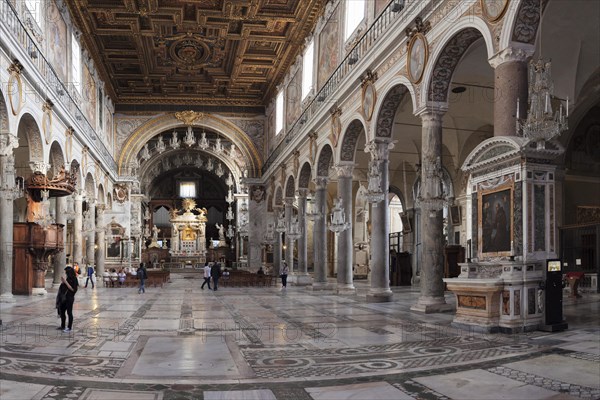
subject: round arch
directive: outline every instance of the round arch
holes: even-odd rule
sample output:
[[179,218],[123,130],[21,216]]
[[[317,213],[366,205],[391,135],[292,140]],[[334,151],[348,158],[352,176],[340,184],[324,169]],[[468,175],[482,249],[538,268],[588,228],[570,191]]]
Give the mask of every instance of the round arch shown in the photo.
[[[374,136],[377,131],[379,119],[383,116],[382,112],[389,113],[390,102],[392,102],[399,94],[395,92],[400,90],[399,86],[404,87],[410,95],[411,102],[414,110],[417,110],[417,94],[414,86],[406,76],[396,76],[380,89],[381,95],[378,94],[374,110],[374,117],[370,122],[372,128],[368,130],[367,135],[371,132],[370,136]],[[375,138],[373,137],[368,137],[367,142]],[[398,103],[403,99],[395,99]],[[401,95],[404,96],[406,92]]]
[[302,166],[298,174],[298,188],[301,189],[308,189],[309,187],[310,182],[312,174],[312,169],[311,165],[307,160]]
[[351,162],[355,160],[356,150],[358,142],[359,137],[364,133],[366,134],[366,128],[364,122],[360,119],[354,119],[345,127],[344,132],[339,148],[339,153],[337,158],[341,161],[346,161]]
[[295,197],[295,189],[296,191],[295,180],[293,176],[294,175],[289,175],[286,181],[285,190],[285,197],[287,198],[291,198]]
[[85,180],[84,187],[85,193],[88,199],[96,199],[96,191],[94,179],[92,174],[88,172],[86,175]]
[[63,149],[58,141],[53,141],[51,144],[49,154],[49,164],[51,165],[50,172],[52,176],[56,176],[60,171],[61,167],[65,167],[65,159]]
[[[378,105],[375,121],[374,136],[390,138],[392,137],[394,119],[401,102],[406,94],[410,92],[410,86],[408,86],[403,83],[398,83],[387,91]],[[415,102],[413,97],[411,97],[414,106]]]
[[[178,128],[184,128],[188,126],[183,123],[171,113],[150,120],[138,127],[130,136],[123,145],[123,149],[119,156],[118,163],[118,173],[121,174],[126,170],[127,166],[135,160],[137,155],[148,141],[154,137],[166,131]],[[242,130],[235,125],[221,118],[208,114],[201,113],[199,118],[200,122],[193,125],[210,129],[216,132],[232,142],[241,150],[242,154],[248,163],[247,166],[254,171],[260,171],[262,164],[262,160],[259,153],[250,139]]]
[[436,47],[432,53],[431,62],[426,65],[424,73],[424,83],[421,88],[421,92],[422,104],[419,106],[424,106],[425,102],[442,103],[447,102],[451,79],[456,68],[462,57],[470,46],[477,40],[483,38],[485,42],[488,58],[492,57],[494,53],[493,36],[487,24],[481,18],[473,16],[461,18],[440,38]]
[[[44,161],[43,144],[41,132],[39,128],[39,125],[32,114],[27,113],[22,114],[18,124],[17,135],[19,138],[19,148],[28,153],[27,157],[29,161]],[[25,140],[24,144],[21,139]]]
[[333,162],[334,161],[333,152],[331,145],[327,143],[319,150],[317,159],[316,170],[316,177],[323,176],[327,177],[329,174],[329,169]]

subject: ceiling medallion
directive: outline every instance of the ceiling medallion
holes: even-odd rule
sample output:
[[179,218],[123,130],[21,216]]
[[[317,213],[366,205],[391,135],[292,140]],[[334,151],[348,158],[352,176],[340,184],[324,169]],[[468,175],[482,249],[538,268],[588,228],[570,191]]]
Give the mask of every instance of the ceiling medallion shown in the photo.
[[223,59],[222,48],[224,44],[223,40],[219,38],[208,38],[191,32],[187,32],[168,37],[160,37],[156,39],[156,43],[159,57],[166,57],[165,51],[168,46],[168,59],[164,60],[165,64],[172,64],[183,70],[192,71],[200,69],[207,66],[217,66]]

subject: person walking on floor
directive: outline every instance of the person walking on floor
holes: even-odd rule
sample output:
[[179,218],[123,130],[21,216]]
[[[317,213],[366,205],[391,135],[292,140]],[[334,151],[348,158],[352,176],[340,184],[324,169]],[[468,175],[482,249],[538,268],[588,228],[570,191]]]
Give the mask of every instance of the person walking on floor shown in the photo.
[[218,289],[218,281],[221,276],[221,270],[220,263],[216,262],[215,262],[212,267],[210,273],[213,281],[214,289],[212,290],[217,291]]
[[[61,320],[61,330],[66,333],[71,332],[73,324],[73,306],[75,297],[78,287],[78,280],[74,270],[72,267],[66,267],[65,270],[66,279],[64,275],[61,278],[61,284],[59,287],[57,298],[57,304]],[[66,313],[68,316],[68,325],[65,327],[66,317]]]
[[148,277],[146,268],[145,267],[144,263],[140,263],[140,266],[137,271],[137,276],[140,282],[139,288],[138,290],[138,294],[145,293],[145,281]]
[[204,273],[204,281],[202,285],[201,284],[201,289],[203,290],[205,285],[208,284],[208,289],[212,291],[210,282],[211,276],[211,268],[208,263],[207,261],[203,269]]
[[289,272],[289,268],[288,267],[287,262],[283,261],[280,275],[282,284],[282,288],[286,288],[287,286],[287,277]]
[[88,284],[88,281],[91,282],[92,288],[93,290],[95,285],[94,280],[94,269],[92,265],[91,264],[87,264],[86,271],[87,279],[86,277],[86,282],[84,287],[87,288]]

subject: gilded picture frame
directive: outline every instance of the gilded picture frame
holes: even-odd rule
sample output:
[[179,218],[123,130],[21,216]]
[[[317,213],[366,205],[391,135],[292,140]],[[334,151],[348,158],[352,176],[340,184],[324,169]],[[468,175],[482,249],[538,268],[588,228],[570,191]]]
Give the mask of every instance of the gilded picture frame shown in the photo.
[[376,101],[376,91],[373,82],[369,81],[370,82],[366,82],[362,89],[362,111],[366,121],[370,121],[372,118]]
[[8,98],[12,114],[16,116],[20,112],[22,105],[23,96],[22,95],[23,87],[20,75],[15,73],[11,73],[9,77],[7,87]]
[[410,40],[408,46],[407,69],[407,73],[409,78],[412,83],[416,84],[420,83],[423,77],[425,66],[428,60],[428,45],[426,37],[421,33],[416,33]]
[[483,15],[487,21],[493,23],[499,21],[505,14],[509,4],[509,0],[480,0]]
[[513,222],[514,182],[511,180],[499,186],[488,190],[482,190],[478,192],[478,226],[479,254],[481,258],[492,257],[512,256],[514,227]]

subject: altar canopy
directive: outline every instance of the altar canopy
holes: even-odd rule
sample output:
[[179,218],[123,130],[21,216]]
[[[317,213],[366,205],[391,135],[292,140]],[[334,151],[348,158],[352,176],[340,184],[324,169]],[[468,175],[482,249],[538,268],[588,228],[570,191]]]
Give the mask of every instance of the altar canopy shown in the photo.
[[207,212],[206,208],[196,208],[196,202],[191,199],[184,199],[182,205],[183,209],[183,213],[179,210],[173,208],[170,212],[170,221],[172,225],[172,233],[170,253],[173,259],[177,259],[181,261],[189,261],[193,263],[204,263],[206,260],[206,246],[205,225],[207,221]]

